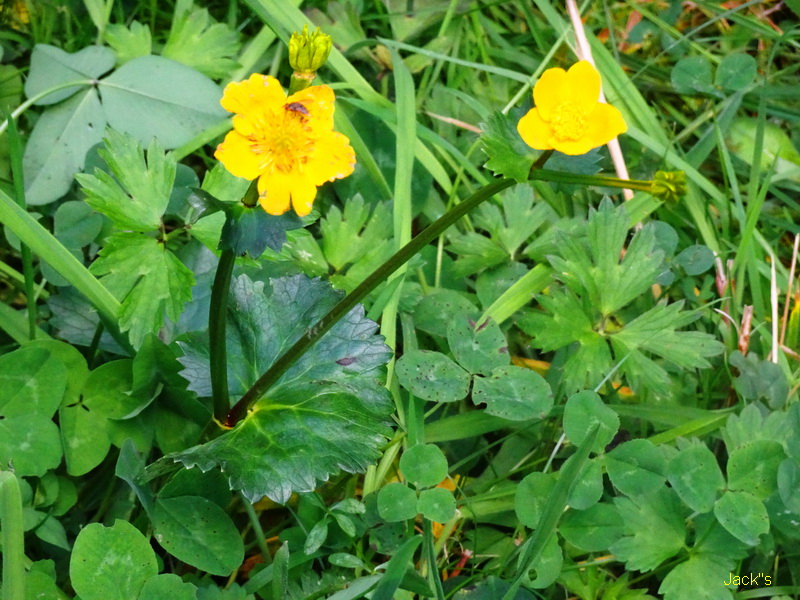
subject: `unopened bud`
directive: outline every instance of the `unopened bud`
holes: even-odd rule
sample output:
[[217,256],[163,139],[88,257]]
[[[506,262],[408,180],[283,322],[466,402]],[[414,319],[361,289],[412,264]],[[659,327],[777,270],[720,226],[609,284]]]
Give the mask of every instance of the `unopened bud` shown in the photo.
[[654,196],[667,202],[676,202],[687,193],[686,176],[683,171],[657,171],[652,182],[650,193]]
[[289,43],[289,60],[291,66],[297,74],[306,75],[312,75],[326,62],[332,47],[332,41],[330,36],[321,32],[319,28],[314,32],[309,34],[307,25],[304,25],[303,32],[299,35],[296,31],[291,37]]

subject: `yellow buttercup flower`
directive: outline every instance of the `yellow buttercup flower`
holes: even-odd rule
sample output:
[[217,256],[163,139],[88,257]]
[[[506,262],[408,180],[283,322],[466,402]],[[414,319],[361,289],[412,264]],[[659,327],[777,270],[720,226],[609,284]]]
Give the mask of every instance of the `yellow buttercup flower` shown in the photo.
[[231,83],[225,88],[221,104],[228,111],[234,113],[233,128],[218,147],[214,155],[234,175],[250,180],[258,179],[259,202],[266,212],[275,215],[283,214],[292,206],[299,216],[305,216],[310,212],[319,186],[326,182],[345,177],[354,172],[355,154],[347,137],[333,130],[334,93],[327,85],[312,86],[287,97],[279,82],[273,77],[254,74],[248,80]]
[[618,135],[627,131],[627,126],[620,112],[615,108],[599,101],[601,85],[600,75],[588,61],[579,61],[567,71],[557,68],[546,70],[534,86],[533,95],[535,106],[519,122],[517,128],[520,135],[527,144],[537,150],[556,150],[567,155],[580,155],[607,143]]

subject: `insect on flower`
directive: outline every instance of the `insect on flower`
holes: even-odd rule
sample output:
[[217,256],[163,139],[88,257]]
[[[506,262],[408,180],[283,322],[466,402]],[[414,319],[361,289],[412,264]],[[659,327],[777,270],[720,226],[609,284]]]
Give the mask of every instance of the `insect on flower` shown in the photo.
[[307,116],[310,114],[308,110],[302,103],[298,102],[292,102],[284,105],[284,109],[288,111],[295,112]]

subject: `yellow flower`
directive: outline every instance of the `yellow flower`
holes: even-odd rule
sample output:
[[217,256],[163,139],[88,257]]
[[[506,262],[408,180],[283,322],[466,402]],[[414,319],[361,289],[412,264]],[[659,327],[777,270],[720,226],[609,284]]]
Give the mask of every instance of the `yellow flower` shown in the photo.
[[333,130],[334,92],[325,85],[309,87],[287,97],[279,82],[273,77],[254,74],[247,80],[231,83],[225,88],[221,104],[227,110],[234,113],[233,128],[218,147],[214,155],[234,175],[250,180],[258,179],[259,202],[266,212],[275,215],[284,214],[292,206],[299,216],[305,216],[310,212],[318,187],[325,182],[345,177],[354,172],[355,154],[347,137]]
[[588,61],[579,61],[567,71],[557,68],[546,70],[536,84],[533,91],[534,107],[519,121],[517,129],[520,135],[527,144],[537,150],[555,150],[570,155],[580,155],[605,144],[628,129],[620,112],[610,105],[599,102],[601,83],[600,75]]

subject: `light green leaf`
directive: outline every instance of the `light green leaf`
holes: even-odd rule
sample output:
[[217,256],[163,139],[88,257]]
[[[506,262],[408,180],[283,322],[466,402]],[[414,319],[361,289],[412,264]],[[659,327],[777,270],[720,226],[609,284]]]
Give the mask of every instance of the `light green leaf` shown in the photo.
[[555,486],[557,475],[534,472],[526,476],[517,486],[514,503],[516,515],[522,524],[532,529],[538,527],[541,517],[545,510],[547,500]]
[[223,509],[213,502],[199,496],[182,496],[168,499],[158,498],[155,503],[152,518],[155,538],[161,546],[178,559],[213,575],[226,576],[241,565],[244,558],[244,546],[236,526]]
[[685,539],[684,511],[675,493],[663,486],[651,494],[631,499],[620,497],[615,498],[614,502],[623,519],[626,536],[610,546],[609,550],[625,563],[628,570],[648,571],[656,568],[660,563],[676,554],[683,548]]
[[[240,489],[253,503],[265,495],[282,504],[294,492],[309,491],[338,471],[358,472],[376,459],[388,433],[388,416],[394,408],[380,379],[390,353],[380,336],[375,335],[376,324],[365,318],[363,306],[358,306],[345,316],[283,375],[237,427],[206,444],[169,456],[188,467],[196,465],[204,471],[221,466],[233,489]],[[273,279],[269,288],[242,275],[232,282],[228,310],[228,377],[231,397],[237,398],[340,299],[328,283],[298,275]],[[207,335],[195,334],[179,345],[184,352],[182,375],[190,381],[190,388],[202,396],[210,396]]]
[[714,506],[714,514],[725,529],[735,537],[749,546],[756,546],[759,542],[759,536],[769,532],[770,524],[768,513],[762,501],[751,493],[744,491],[726,491]]
[[381,518],[390,523],[403,521],[414,518],[417,513],[417,494],[410,487],[398,482],[392,482],[382,487],[378,493],[377,502],[378,511]]
[[727,91],[733,92],[741,90],[751,84],[757,73],[757,63],[754,57],[745,53],[735,53],[725,55],[717,68],[714,81],[715,85]]
[[121,24],[111,24],[104,30],[104,39],[115,52],[117,65],[119,66],[139,57],[150,55],[152,51],[152,37],[149,27],[134,20],[128,27]]
[[[113,68],[115,60],[114,53],[108,48],[101,46],[89,46],[72,55],[54,46],[46,44],[37,44],[31,54],[30,69],[25,85],[26,96],[30,98],[55,86],[75,81],[96,79]],[[82,88],[77,86],[53,92],[34,103],[40,106],[55,104],[70,97]]]
[[81,174],[77,178],[87,196],[86,204],[109,217],[117,228],[131,231],[142,232],[157,230],[161,225],[161,218],[167,206],[175,178],[176,160],[170,155],[166,155],[156,139],[152,140],[147,152],[147,162],[141,145],[131,136],[109,129],[105,133],[105,148],[99,151],[108,165],[113,176],[97,168],[94,175]]
[[603,503],[597,503],[585,510],[572,510],[568,511],[559,527],[559,532],[569,543],[587,552],[600,552],[606,550],[623,536],[623,520],[617,508],[611,504]]
[[193,584],[183,582],[179,576],[174,574],[160,574],[149,578],[144,584],[139,595],[139,600],[196,600],[196,595],[197,589]]
[[475,377],[473,381],[472,399],[475,404],[486,404],[485,413],[514,421],[522,421],[532,419],[542,419],[548,415],[553,405],[553,396],[550,387],[543,377],[529,369],[515,366],[502,366],[494,369],[488,377]]
[[668,573],[661,583],[658,592],[663,595],[664,600],[682,600],[689,598],[696,600],[731,600],[738,586],[726,586],[726,582],[731,580],[730,564],[726,561],[715,560],[713,557],[704,555],[693,555],[685,562],[678,565]]
[[438,352],[426,350],[413,350],[405,353],[396,363],[396,372],[399,382],[414,395],[425,400],[436,402],[453,402],[463,399],[469,391],[470,377],[466,371],[446,356]]
[[712,68],[710,62],[704,56],[691,56],[682,59],[673,67],[671,75],[672,85],[679,94],[714,93],[714,88],[712,82]]
[[61,403],[66,387],[67,371],[64,363],[44,348],[25,347],[0,356],[0,413],[4,418],[34,414],[50,419]]
[[411,483],[418,487],[428,487],[437,485],[447,477],[448,471],[448,464],[444,453],[435,444],[417,444],[404,452],[401,457],[399,466],[404,478]]
[[177,2],[170,32],[161,54],[163,57],[174,60],[196,70],[213,79],[223,79],[239,66],[234,58],[238,55],[240,47],[237,32],[225,23],[214,23],[206,9],[192,8],[192,0]]
[[725,487],[725,479],[714,455],[704,444],[698,444],[681,451],[670,460],[667,469],[667,476],[670,484],[681,499],[694,511],[704,513],[712,510],[719,491]]
[[75,542],[70,562],[70,579],[73,587],[83,600],[129,600],[137,598],[146,580],[157,574],[156,556],[147,539],[131,524],[126,521],[118,520],[110,528],[97,523],[88,524],[80,531]]
[[43,205],[57,200],[69,191],[75,174],[83,168],[85,157],[89,149],[101,141],[106,122],[96,90],[90,88],[45,111],[36,123],[26,145],[23,161],[26,187],[26,198],[28,205]]
[[600,501],[604,490],[604,486],[602,466],[602,460],[596,457],[587,461],[581,471],[570,493],[568,502],[570,507],[580,510],[585,510]]
[[138,141],[146,143],[156,136],[164,148],[171,149],[184,144],[205,128],[218,123],[225,118],[226,113],[219,105],[221,94],[220,88],[203,74],[169,59],[151,55],[132,59],[98,84],[103,104],[103,109],[109,124],[113,128],[133,135]]
[[778,490],[782,501],[790,511],[800,514],[800,466],[796,460],[792,458],[787,458],[780,464],[778,472]]
[[567,401],[564,408],[564,432],[569,440],[576,445],[580,445],[587,437],[595,425],[600,425],[597,438],[592,450],[596,453],[600,453],[613,439],[619,428],[619,418],[613,410],[604,404],[596,392],[588,390],[572,395]]
[[661,488],[666,478],[666,461],[660,449],[647,439],[636,439],[621,444],[605,456],[607,472],[611,481],[618,490],[629,496],[646,495]]
[[178,319],[185,303],[191,299],[191,289],[194,284],[194,278],[191,272],[178,258],[156,239],[134,233],[116,233],[109,238],[98,259],[92,264],[90,271],[101,278],[102,283],[122,302],[119,324],[122,331],[129,331],[131,343],[134,347],[139,347],[148,333],[157,333],[163,325],[165,316],[174,322]]
[[456,501],[454,495],[449,490],[442,488],[433,488],[420,492],[416,510],[426,518],[438,523],[445,523],[452,519],[456,510]]
[[786,457],[783,446],[777,442],[766,440],[755,440],[736,448],[730,452],[727,465],[728,489],[732,491],[745,491],[764,501],[777,489],[777,477],[779,465]]
[[49,416],[38,413],[32,413],[0,418],[0,465],[11,465],[18,476],[35,476],[40,477],[50,470],[55,468],[60,464],[62,451],[58,428]]
[[507,341],[497,322],[488,320],[478,327],[475,321],[465,314],[450,316],[447,333],[447,337],[450,349],[458,363],[469,372],[475,374],[488,374],[495,369],[509,366],[510,361]]

